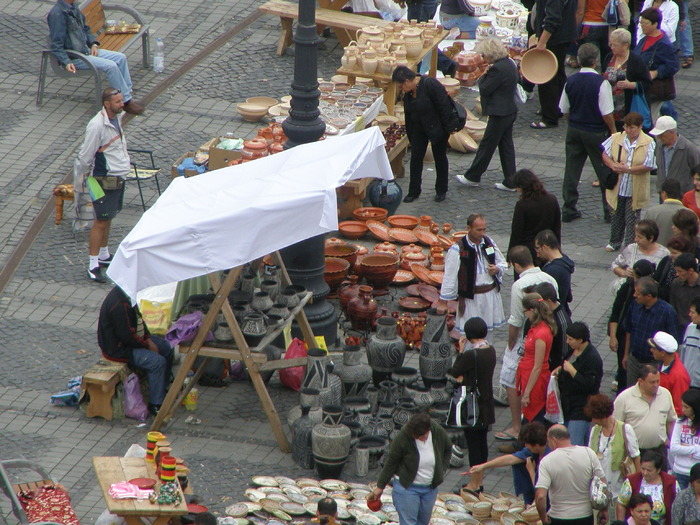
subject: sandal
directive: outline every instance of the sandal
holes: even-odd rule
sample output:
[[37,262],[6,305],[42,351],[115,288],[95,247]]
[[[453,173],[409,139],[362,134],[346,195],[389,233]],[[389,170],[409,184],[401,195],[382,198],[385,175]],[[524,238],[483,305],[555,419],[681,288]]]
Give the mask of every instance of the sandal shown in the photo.
[[514,435],[509,433],[504,430],[504,431],[497,432],[493,435],[497,440],[508,441],[517,441],[518,437]]
[[546,129],[550,128],[557,127],[557,124],[548,124],[544,122],[540,121],[538,122],[532,122],[530,123],[530,127],[534,129]]
[[693,59],[692,55],[687,57],[682,57],[681,68],[682,68],[686,69],[691,67],[693,63]]

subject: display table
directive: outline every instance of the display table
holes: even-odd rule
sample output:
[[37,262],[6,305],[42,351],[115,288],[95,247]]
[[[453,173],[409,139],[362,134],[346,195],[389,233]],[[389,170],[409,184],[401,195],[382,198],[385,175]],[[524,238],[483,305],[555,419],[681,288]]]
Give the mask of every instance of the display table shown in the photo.
[[147,499],[143,500],[129,499],[115,499],[110,496],[109,489],[112,484],[126,481],[136,478],[148,478],[157,479],[153,465],[146,462],[144,458],[102,457],[92,457],[93,466],[109,512],[122,518],[130,525],[143,525],[147,523],[154,525],[164,525],[174,518],[188,513],[187,506],[183,494],[182,501],[177,505],[165,505],[153,504]]
[[[393,112],[397,97],[397,86],[391,79],[391,74],[377,73],[371,74],[367,74],[358,68],[349,69],[341,66],[336,73],[347,76],[349,84],[354,84],[357,77],[371,78],[377,86],[383,87],[386,85],[384,100],[389,114],[393,116]],[[437,60],[438,46],[450,33],[446,30],[441,30],[435,37],[430,45],[423,48],[417,57],[408,59],[408,67],[413,70],[417,70],[417,65],[430,53],[430,63],[429,76],[435,77],[437,69]]]

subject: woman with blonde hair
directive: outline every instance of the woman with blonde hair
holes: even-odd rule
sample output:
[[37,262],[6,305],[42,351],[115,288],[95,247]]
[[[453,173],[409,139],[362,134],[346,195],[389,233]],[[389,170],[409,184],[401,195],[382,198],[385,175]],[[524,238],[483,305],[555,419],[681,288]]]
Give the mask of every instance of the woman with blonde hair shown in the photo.
[[516,170],[515,151],[512,133],[517,114],[515,98],[519,75],[514,61],[509,58],[508,51],[499,39],[490,37],[478,42],[475,49],[491,67],[479,78],[478,85],[481,98],[482,113],[488,117],[487,126],[471,166],[464,174],[455,176],[461,184],[473,187],[479,186],[481,178],[487,169],[495,151],[498,146],[504,181],[495,184],[495,188],[506,191],[515,191],[515,176]]
[[522,413],[527,422],[542,418],[545,410],[546,392],[550,374],[548,361],[554,335],[557,331],[557,326],[550,308],[540,295],[535,293],[525,294],[522,300],[524,314],[530,322],[530,327],[526,335],[524,343],[524,353],[518,365],[516,376],[516,388],[521,398]]

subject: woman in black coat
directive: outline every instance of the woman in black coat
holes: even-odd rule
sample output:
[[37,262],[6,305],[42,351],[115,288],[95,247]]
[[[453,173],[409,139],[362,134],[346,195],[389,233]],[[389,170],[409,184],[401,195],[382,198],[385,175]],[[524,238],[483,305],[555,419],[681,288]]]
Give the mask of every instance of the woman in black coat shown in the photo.
[[490,66],[484,75],[479,78],[478,84],[483,114],[488,117],[488,123],[472,164],[464,174],[456,177],[459,182],[468,186],[478,186],[482,176],[486,171],[496,149],[498,147],[504,181],[495,184],[496,189],[514,191],[515,187],[514,179],[516,166],[515,151],[512,133],[517,114],[517,108],[515,100],[517,83],[519,78],[517,66],[509,57],[507,49],[499,39],[489,37],[477,43],[475,51],[480,54]]
[[[448,375],[452,376],[464,386],[478,390],[480,395],[478,403],[479,409],[479,416],[475,426],[464,428],[464,432],[468,449],[470,467],[484,463],[488,460],[488,446],[487,437],[490,425],[495,422],[495,411],[493,395],[493,376],[497,358],[495,348],[486,341],[488,329],[484,320],[478,317],[474,317],[467,320],[464,325],[464,335],[459,342],[459,348],[460,352],[452,368],[448,371]],[[483,473],[473,474],[467,487],[471,490],[483,490],[482,483]]]
[[398,84],[403,97],[407,136],[411,146],[410,179],[408,194],[403,201],[409,203],[420,197],[422,179],[423,161],[429,141],[431,145],[436,169],[435,202],[444,202],[448,188],[448,170],[447,147],[450,131],[457,123],[450,98],[442,84],[434,78],[418,75],[406,66],[399,66],[393,71],[392,80]]
[[623,119],[630,111],[633,96],[635,92],[644,93],[645,98],[649,96],[651,81],[648,69],[641,56],[630,50],[632,37],[629,31],[623,28],[618,28],[609,35],[609,43],[612,53],[608,55],[603,63],[603,75],[611,84],[613,95],[614,109],[613,114],[617,130],[623,131]]

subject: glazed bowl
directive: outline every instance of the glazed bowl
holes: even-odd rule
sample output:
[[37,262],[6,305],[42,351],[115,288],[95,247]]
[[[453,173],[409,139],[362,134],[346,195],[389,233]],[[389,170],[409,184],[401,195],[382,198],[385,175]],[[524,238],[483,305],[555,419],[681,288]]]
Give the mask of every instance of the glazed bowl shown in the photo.
[[360,221],[375,220],[379,222],[382,222],[386,220],[388,215],[388,211],[386,209],[378,207],[363,207],[357,209],[353,211],[353,215],[356,220]]
[[468,120],[466,123],[465,128],[467,132],[475,141],[479,141],[483,138],[487,123],[479,120]]
[[340,258],[326,257],[325,264],[324,279],[329,286],[332,292],[335,292],[345,278],[350,268],[350,265],[348,261]]
[[324,254],[326,258],[337,258],[345,260],[349,263],[351,267],[354,265],[357,257],[357,250],[355,246],[346,244],[344,245],[335,244],[324,247]]
[[257,105],[262,107],[263,106],[268,108],[274,105],[278,104],[278,100],[274,98],[265,96],[257,96],[251,97],[246,99],[246,103]]
[[558,62],[556,56],[549,49],[541,50],[533,48],[528,51],[522,56],[521,65],[521,70],[523,77],[534,84],[543,84],[551,80],[556,74],[558,67]]
[[348,239],[356,240],[362,238],[367,233],[368,229],[364,221],[344,221],[339,224],[339,230],[344,237]]
[[392,228],[402,228],[411,230],[415,228],[419,223],[419,218],[414,216],[406,215],[392,215],[387,218],[387,222],[390,224]]
[[376,287],[383,287],[389,285],[394,278],[398,270],[399,264],[399,257],[385,253],[370,253],[362,258],[359,263],[363,277],[370,283]]
[[246,103],[237,103],[237,111],[246,121],[251,122],[256,122],[261,120],[268,112],[269,106],[265,106],[257,104]]
[[444,86],[447,92],[451,97],[455,97],[459,92],[461,84],[459,80],[451,77],[444,77],[437,80]]

